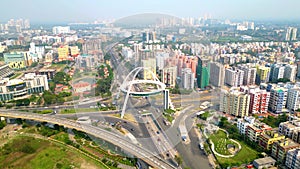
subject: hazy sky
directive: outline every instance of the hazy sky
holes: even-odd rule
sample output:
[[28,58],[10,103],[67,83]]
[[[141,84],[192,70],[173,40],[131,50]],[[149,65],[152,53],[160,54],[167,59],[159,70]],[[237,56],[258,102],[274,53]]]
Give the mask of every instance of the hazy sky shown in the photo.
[[106,19],[119,18],[141,13],[161,13],[173,15],[180,17],[197,17],[202,16],[207,13],[209,13],[215,18],[244,19],[254,20],[261,19],[295,20],[294,19],[300,20],[300,0],[184,0],[180,1],[174,0],[2,0],[0,14],[0,22],[5,22],[11,18],[27,18],[34,22],[66,22],[93,21],[97,19]]

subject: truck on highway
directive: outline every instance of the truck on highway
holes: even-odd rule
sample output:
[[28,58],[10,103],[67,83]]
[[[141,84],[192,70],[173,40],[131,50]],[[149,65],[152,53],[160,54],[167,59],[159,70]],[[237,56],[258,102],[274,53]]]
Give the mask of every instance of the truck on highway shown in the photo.
[[182,142],[183,140],[185,142],[186,141],[188,136],[188,132],[185,126],[181,124],[180,124],[178,128],[181,135]]

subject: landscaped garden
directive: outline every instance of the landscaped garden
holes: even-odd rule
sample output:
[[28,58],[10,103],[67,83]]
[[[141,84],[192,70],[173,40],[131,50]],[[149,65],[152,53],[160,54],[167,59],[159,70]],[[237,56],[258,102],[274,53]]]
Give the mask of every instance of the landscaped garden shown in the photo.
[[219,129],[216,133],[211,136],[210,137],[211,141],[214,143],[215,147],[215,151],[220,154],[225,155],[232,155],[236,152],[238,148],[238,144],[234,142],[229,139],[224,131],[220,130]]
[[[221,130],[218,130],[217,132],[209,136],[209,139],[213,142],[214,146],[215,154],[219,164],[220,164],[222,168],[225,168],[229,166],[240,166],[241,164],[245,164],[250,162],[256,159],[257,158],[259,153],[255,150],[246,145],[244,142],[235,140],[233,141],[228,138],[226,132]],[[241,148],[239,151],[239,145],[236,143],[240,143]]]

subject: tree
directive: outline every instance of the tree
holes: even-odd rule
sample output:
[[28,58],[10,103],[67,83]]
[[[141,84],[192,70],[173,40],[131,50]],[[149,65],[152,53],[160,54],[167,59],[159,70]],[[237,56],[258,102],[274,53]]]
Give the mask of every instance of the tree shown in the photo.
[[4,128],[6,126],[6,122],[4,121],[0,121],[0,130]]
[[64,72],[57,72],[54,77],[53,80],[53,82],[57,84],[61,84],[68,85],[68,83],[71,79],[71,77],[67,74]]
[[29,100],[31,101],[29,102],[34,102],[37,98],[37,96],[33,94],[31,95]]
[[110,54],[106,53],[104,57],[105,62],[106,61],[109,61],[111,58]]

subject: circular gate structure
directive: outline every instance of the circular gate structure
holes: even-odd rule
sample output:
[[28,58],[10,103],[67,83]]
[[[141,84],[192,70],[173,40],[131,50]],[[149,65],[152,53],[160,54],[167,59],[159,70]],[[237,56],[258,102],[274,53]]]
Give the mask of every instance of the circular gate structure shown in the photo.
[[[123,118],[125,113],[126,107],[128,100],[129,96],[146,96],[159,94],[163,92],[165,90],[166,86],[164,83],[160,82],[160,81],[156,76],[149,68],[142,67],[138,67],[134,69],[126,76],[126,77],[124,81],[120,87],[120,91],[126,95],[125,98],[124,104],[122,109],[121,118]],[[148,91],[139,91],[133,90],[133,88],[135,85],[139,85],[140,84],[147,84],[156,85],[157,88],[156,89],[152,89]],[[147,77],[144,77],[144,79],[136,79],[139,73],[141,73],[141,71],[144,75],[147,74]]]

